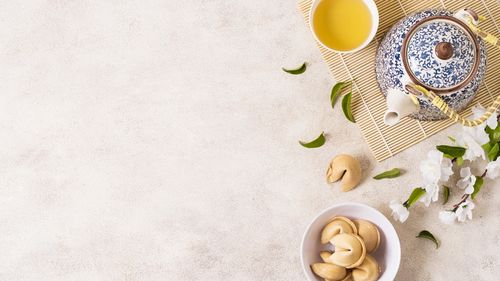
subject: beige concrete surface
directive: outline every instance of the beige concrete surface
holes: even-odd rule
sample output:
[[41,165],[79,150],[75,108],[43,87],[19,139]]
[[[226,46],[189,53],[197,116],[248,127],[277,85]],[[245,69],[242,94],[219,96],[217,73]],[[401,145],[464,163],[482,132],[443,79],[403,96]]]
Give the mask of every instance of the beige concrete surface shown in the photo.
[[[388,201],[405,196],[421,181],[416,164],[426,152],[459,129],[452,128],[380,164],[376,163],[356,126],[345,121],[340,108],[332,110],[329,104],[329,92],[333,82],[293,1],[188,0],[184,1],[92,1],[33,0],[29,1],[0,1],[0,280],[125,280],[305,280],[299,262],[299,245],[305,227],[318,212],[336,203],[350,201],[366,203],[389,215]],[[401,239],[403,255],[398,280],[498,280],[500,273],[500,184],[487,181],[478,199],[473,221],[462,225],[444,226],[437,219],[438,206],[414,208],[407,225],[395,224]],[[365,178],[361,186],[348,193],[341,193],[337,185],[326,185],[324,175],[328,160],[338,153],[350,153],[362,160]],[[370,176],[394,166],[408,170],[401,178],[385,181],[372,181]],[[325,147],[309,150],[298,145],[297,140],[315,138],[323,129],[329,135]],[[429,229],[442,240],[442,247],[436,251],[432,243],[413,238],[422,229]],[[292,76],[280,71],[282,66],[294,67],[304,61],[309,62],[309,69],[302,76]]]

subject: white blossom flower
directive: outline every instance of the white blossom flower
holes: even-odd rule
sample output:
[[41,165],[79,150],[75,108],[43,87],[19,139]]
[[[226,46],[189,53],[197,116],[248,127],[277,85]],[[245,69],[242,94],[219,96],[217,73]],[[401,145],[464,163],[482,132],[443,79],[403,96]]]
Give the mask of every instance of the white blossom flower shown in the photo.
[[487,172],[486,173],[486,177],[490,179],[495,179],[500,176],[500,157],[496,160],[488,163],[486,167]]
[[[496,112],[494,112],[485,122],[475,127],[464,127],[463,130],[477,142],[481,145],[485,144],[489,141],[489,137],[485,130],[486,126],[491,127],[489,128],[495,129],[498,125]],[[473,114],[472,119],[477,119],[484,115],[487,109],[478,104],[471,109]]]
[[440,211],[439,214],[439,218],[441,221],[442,222],[446,224],[450,224],[454,223],[457,218],[457,216],[455,212],[449,211]]
[[456,211],[457,218],[459,222],[465,222],[467,218],[470,220],[472,220],[472,211],[475,207],[475,204],[469,199],[467,199],[467,200],[459,205]]
[[486,140],[482,134],[477,135],[476,132],[481,131],[474,128],[474,131],[470,132],[466,131],[461,135],[457,139],[457,144],[466,148],[465,155],[464,153],[463,159],[473,161],[478,158],[486,159],[485,153],[482,147],[483,144],[489,142],[489,136],[484,132],[484,128],[482,131],[486,136]]
[[472,175],[471,171],[469,167],[465,167],[460,170],[460,175],[462,178],[457,182],[457,186],[462,189],[466,189],[463,191],[467,194],[469,194],[473,193],[474,189],[474,185],[476,181],[476,176]]
[[392,210],[392,216],[394,220],[402,222],[402,223],[406,221],[409,216],[409,210],[402,204],[398,201],[396,200],[392,200],[389,205]]
[[436,184],[440,181],[446,182],[453,173],[452,168],[452,163],[450,159],[443,157],[442,153],[436,150],[433,150],[428,153],[428,158],[422,161],[420,165],[420,170],[426,184]]
[[431,202],[435,202],[438,200],[439,196],[440,186],[437,184],[427,184],[424,188],[426,192],[422,196],[419,201],[424,203],[427,208],[429,206]]

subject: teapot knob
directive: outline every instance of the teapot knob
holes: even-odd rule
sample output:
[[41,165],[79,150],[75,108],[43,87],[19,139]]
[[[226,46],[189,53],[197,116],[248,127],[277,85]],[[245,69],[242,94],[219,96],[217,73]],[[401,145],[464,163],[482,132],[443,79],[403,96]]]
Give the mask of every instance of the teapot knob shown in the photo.
[[438,58],[442,60],[446,60],[450,59],[453,55],[454,52],[452,44],[448,42],[441,42],[437,44],[435,48],[435,53]]

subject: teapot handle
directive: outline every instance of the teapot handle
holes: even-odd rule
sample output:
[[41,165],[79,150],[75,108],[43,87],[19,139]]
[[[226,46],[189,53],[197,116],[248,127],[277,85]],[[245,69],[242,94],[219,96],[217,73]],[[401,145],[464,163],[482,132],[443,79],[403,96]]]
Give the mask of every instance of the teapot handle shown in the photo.
[[462,117],[456,111],[449,107],[447,103],[438,95],[433,92],[428,90],[423,87],[417,85],[411,84],[407,84],[405,87],[407,91],[414,95],[419,96],[424,96],[430,100],[433,105],[437,107],[440,111],[446,115],[455,122],[459,123],[467,127],[474,127],[479,125],[485,122],[491,115],[495,114],[500,106],[500,96],[497,97],[494,102],[487,110],[482,116],[474,120],[470,120]]
[[454,14],[455,17],[461,20],[466,23],[469,28],[478,36],[488,43],[500,49],[500,41],[497,37],[482,30],[478,26],[480,21],[484,20],[486,18],[479,15],[474,11],[470,9],[461,9]]

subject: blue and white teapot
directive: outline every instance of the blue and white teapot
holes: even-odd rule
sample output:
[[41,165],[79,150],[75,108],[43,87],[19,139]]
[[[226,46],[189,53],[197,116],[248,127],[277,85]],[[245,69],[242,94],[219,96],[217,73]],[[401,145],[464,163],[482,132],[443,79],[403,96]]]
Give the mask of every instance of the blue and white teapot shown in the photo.
[[392,27],[380,44],[376,58],[376,75],[381,91],[387,98],[388,109],[384,117],[384,122],[388,125],[394,125],[403,117],[408,115],[413,118],[427,121],[445,119],[446,115],[425,96],[412,94],[412,90],[416,86],[434,93],[442,99],[451,110],[458,111],[462,109],[471,101],[478,90],[485,75],[487,58],[485,45],[475,27],[479,24],[479,17],[473,10],[463,9],[455,13],[445,10],[426,10],[415,13],[401,20]]

